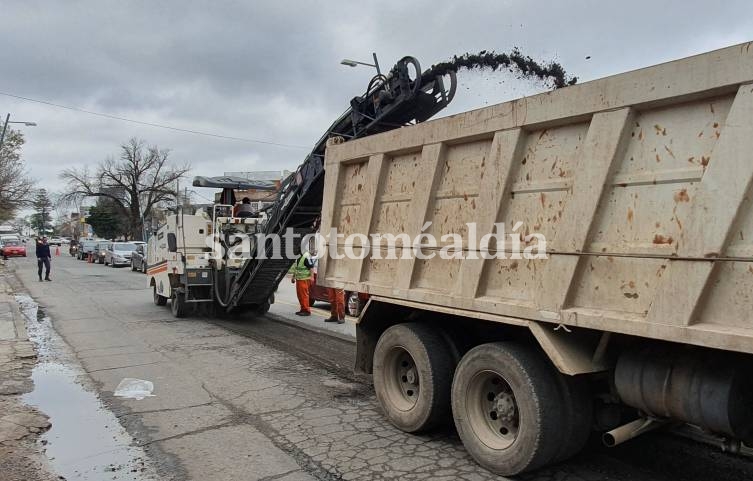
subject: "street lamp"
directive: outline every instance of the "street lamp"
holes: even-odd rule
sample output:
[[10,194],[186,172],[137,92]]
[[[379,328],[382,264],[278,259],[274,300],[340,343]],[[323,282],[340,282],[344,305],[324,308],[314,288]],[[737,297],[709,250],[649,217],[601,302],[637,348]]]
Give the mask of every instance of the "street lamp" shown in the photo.
[[23,124],[30,127],[37,126],[36,122],[18,121],[9,121],[10,113],[8,113],[5,120],[5,123],[3,127],[2,134],[0,134],[0,150],[2,147],[7,128],[9,123],[19,124]]
[[349,59],[343,59],[340,64],[351,67],[355,67],[359,65],[367,66],[376,68],[378,75],[381,75],[381,73],[376,53],[373,53],[374,64],[362,62]]

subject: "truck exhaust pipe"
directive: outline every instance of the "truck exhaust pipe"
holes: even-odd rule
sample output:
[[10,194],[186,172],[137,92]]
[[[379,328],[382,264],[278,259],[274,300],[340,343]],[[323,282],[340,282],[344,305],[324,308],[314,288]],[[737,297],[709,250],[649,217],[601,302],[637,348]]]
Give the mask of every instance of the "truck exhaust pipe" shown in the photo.
[[659,427],[663,426],[666,422],[648,418],[640,418],[636,420],[607,432],[603,434],[602,441],[606,447],[614,447],[647,432],[651,431]]

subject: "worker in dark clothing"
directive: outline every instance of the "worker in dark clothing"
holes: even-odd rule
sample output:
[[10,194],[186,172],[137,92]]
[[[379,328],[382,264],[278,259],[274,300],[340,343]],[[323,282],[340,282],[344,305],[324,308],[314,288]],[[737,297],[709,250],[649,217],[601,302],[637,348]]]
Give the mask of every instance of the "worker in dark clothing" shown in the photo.
[[47,242],[47,238],[43,236],[41,240],[38,239],[36,245],[36,254],[38,265],[38,272],[39,282],[43,281],[42,274],[43,266],[45,269],[45,276],[44,280],[51,281],[50,275],[51,263],[51,259],[50,248]]
[[241,202],[234,207],[233,214],[234,217],[253,217],[254,211],[250,198],[244,197]]

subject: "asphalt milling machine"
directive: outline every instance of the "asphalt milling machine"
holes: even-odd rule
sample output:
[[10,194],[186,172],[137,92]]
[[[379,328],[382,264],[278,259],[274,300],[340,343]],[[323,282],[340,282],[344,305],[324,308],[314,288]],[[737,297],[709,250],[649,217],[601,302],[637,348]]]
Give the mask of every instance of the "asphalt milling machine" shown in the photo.
[[[233,189],[244,188],[269,189],[270,186],[234,178],[196,177],[193,186],[222,188],[221,201],[213,207],[211,218],[196,218],[179,211],[158,231],[148,249],[149,266],[148,281],[154,290],[155,303],[165,305],[168,298],[172,299],[173,313],[177,316],[185,315],[188,305],[201,304],[221,313],[242,312],[266,313],[274,300],[274,293],[295,260],[284,253],[298,251],[302,237],[315,231],[321,212],[324,187],[324,157],[327,141],[333,137],[346,141],[380,133],[428,120],[448,105],[454,97],[457,85],[456,74],[451,70],[436,74],[429,70],[422,72],[419,61],[410,56],[402,58],[386,75],[379,72],[370,81],[364,94],[352,99],[349,108],[327,129],[295,172],[282,181],[273,203],[252,217],[236,218],[232,214]],[[234,243],[233,238],[240,232],[251,235],[262,234],[259,238],[266,239],[263,245],[250,244],[249,253],[241,260],[228,258]],[[211,233],[221,246],[222,258],[208,258],[204,238]],[[278,248],[284,255],[273,258],[273,235],[279,235],[282,243]],[[289,229],[293,229],[296,244],[290,250],[283,235]]]

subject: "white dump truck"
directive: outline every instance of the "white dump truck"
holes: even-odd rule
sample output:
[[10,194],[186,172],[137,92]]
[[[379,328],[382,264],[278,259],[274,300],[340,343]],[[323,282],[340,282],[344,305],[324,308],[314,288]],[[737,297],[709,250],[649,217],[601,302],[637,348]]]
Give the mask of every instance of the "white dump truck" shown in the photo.
[[[753,63],[753,44],[749,43],[346,142],[330,139],[326,151],[322,233],[335,228],[345,236],[329,239],[330,254],[320,261],[319,284],[371,294],[357,325],[357,369],[372,373],[376,394],[388,419],[407,433],[424,431],[452,418],[467,451],[486,469],[508,476],[565,459],[580,450],[594,428],[603,432],[606,444],[614,445],[655,427],[681,422],[724,437],[731,448],[753,440]],[[402,256],[422,233],[439,238],[460,233],[463,243],[451,247],[457,258]],[[503,223],[509,234],[483,248],[468,240],[471,223],[480,239]],[[397,259],[388,259],[381,240],[371,243],[375,234],[408,235],[397,246]],[[543,248],[547,258],[515,257],[515,225],[522,246]],[[441,240],[427,249],[437,255],[448,244]],[[348,248],[364,259],[345,255]]]

